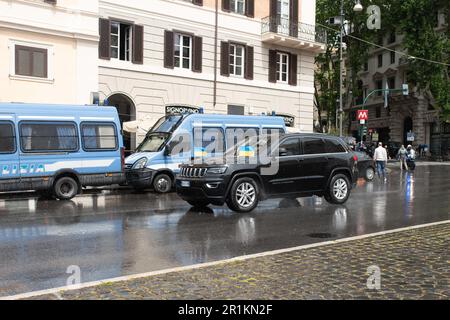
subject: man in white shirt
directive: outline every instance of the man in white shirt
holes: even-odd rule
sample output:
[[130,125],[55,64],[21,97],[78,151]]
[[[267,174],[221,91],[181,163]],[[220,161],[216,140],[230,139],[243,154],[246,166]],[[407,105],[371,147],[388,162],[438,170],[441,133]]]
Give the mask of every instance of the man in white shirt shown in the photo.
[[378,148],[376,148],[374,154],[374,158],[373,158],[376,163],[377,170],[378,176],[381,180],[381,176],[383,176],[385,182],[387,180],[386,173],[386,167],[388,159],[387,152],[385,148],[383,146],[382,142],[380,142]]

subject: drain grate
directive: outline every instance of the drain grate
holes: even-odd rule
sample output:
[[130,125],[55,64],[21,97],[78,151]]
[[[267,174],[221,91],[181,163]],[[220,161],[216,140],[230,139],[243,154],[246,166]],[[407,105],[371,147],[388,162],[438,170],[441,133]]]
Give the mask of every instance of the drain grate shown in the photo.
[[307,235],[309,236],[307,237],[316,238],[324,239],[331,238],[336,238],[337,236],[336,234],[328,233],[312,233]]

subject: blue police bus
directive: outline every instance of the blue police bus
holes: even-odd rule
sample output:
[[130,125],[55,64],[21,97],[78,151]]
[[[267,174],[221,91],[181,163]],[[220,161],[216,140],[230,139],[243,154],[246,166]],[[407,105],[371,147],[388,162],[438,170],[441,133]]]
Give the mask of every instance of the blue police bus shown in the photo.
[[[170,115],[163,117],[150,129],[145,138],[133,154],[125,159],[125,170],[128,184],[136,189],[152,188],[158,193],[166,193],[171,191],[174,185],[175,177],[179,172],[180,164],[185,163],[196,157],[202,157],[207,158],[213,156],[208,150],[207,146],[214,142],[220,149],[225,150],[238,142],[238,137],[235,133],[240,131],[247,133],[252,132],[256,134],[271,134],[275,131],[282,134],[286,132],[286,126],[283,118],[274,116],[248,116],[201,114],[190,114]],[[175,151],[180,144],[185,146]],[[195,131],[200,133],[194,135]]]
[[110,107],[65,105],[0,103],[0,192],[36,190],[63,200],[71,199],[81,192],[83,187],[92,186],[100,186],[123,183],[125,179],[124,172],[124,152],[120,121],[116,108]]

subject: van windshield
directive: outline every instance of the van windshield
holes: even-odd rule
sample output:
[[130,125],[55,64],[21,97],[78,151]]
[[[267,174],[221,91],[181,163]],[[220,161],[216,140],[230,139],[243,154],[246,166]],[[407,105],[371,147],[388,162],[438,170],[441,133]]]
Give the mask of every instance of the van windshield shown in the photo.
[[180,115],[172,115],[170,116],[166,116],[158,120],[158,121],[151,130],[151,132],[173,132],[179,122],[182,118],[182,116]]
[[164,132],[156,132],[154,133],[150,133],[139,146],[136,150],[136,152],[158,152],[165,143],[171,134]]

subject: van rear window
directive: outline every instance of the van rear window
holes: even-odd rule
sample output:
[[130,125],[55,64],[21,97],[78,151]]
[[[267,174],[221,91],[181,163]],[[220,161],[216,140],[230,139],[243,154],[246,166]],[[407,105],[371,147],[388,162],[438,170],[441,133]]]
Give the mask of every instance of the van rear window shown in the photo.
[[15,139],[13,126],[11,123],[5,122],[0,122],[0,153],[14,153],[16,150],[15,143]]
[[81,125],[83,149],[90,151],[101,150],[105,151],[118,149],[118,141],[117,137],[116,128],[114,124],[101,124],[97,123],[93,124],[85,124],[87,123]]
[[78,136],[75,124],[66,122],[56,123],[49,123],[41,122],[37,123],[23,122],[20,125],[21,147],[24,152],[60,152],[58,151],[72,152],[78,150]]

